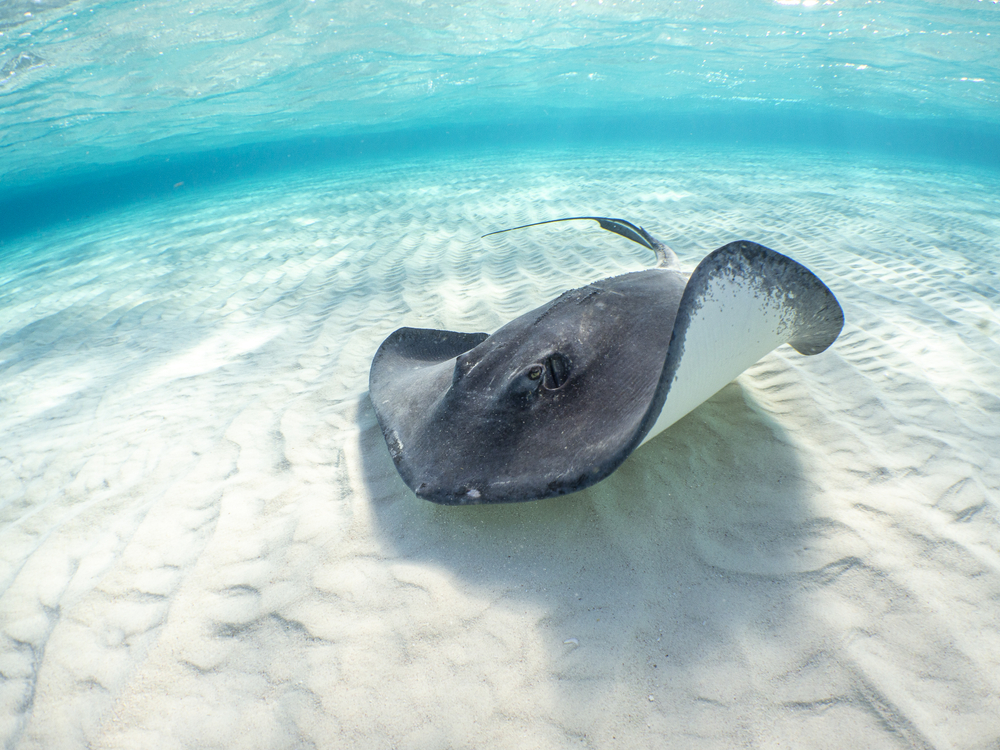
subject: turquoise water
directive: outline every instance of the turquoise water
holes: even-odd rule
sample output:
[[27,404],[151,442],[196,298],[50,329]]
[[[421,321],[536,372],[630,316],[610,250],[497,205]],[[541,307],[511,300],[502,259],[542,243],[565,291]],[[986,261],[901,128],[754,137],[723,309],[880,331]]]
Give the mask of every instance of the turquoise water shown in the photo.
[[[686,747],[994,747],[1000,711],[1000,507],[1000,4],[991,0],[911,3],[834,0],[691,2],[331,3],[87,2],[9,0],[0,7],[0,744],[4,747],[656,747],[667,737]],[[488,332],[574,286],[653,265],[649,251],[596,229],[562,224],[481,240],[488,230],[582,213],[626,217],[670,244],[688,269],[713,248],[745,237],[792,256],[818,274],[840,299],[847,321],[839,342],[817,358],[777,349],[589,491],[518,506],[447,509],[418,501],[397,477],[367,398],[368,366],[380,340],[401,325]]]
[[994,0],[918,3],[833,0],[694,2],[447,3],[421,2],[332,3],[315,1],[231,4],[204,2],[66,2],[62,0],[9,0],[0,10],[0,237],[137,200],[164,197],[181,181],[188,188],[245,175],[381,155],[515,148],[654,144],[835,150],[948,159],[995,169],[1000,163],[1000,8]]

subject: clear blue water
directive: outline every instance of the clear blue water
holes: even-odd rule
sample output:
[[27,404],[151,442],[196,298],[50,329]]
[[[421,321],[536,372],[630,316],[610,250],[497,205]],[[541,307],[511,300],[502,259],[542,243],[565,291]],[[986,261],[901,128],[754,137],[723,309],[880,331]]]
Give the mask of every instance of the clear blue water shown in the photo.
[[[1000,4],[995,0],[725,0],[718,2],[323,2],[0,0],[0,746],[5,748],[552,747],[736,747],[996,747],[1000,709],[1000,617]],[[366,395],[371,357],[386,334],[403,325],[488,332],[573,286],[652,265],[651,253],[605,232],[562,224],[481,240],[486,230],[577,214],[624,216],[671,244],[687,268],[728,240],[755,239],[806,264],[835,291],[848,321],[838,342],[817,358],[777,349],[590,490],[553,501],[452,510],[417,501],[396,475]]]
[[188,188],[256,173],[369,157],[437,151],[620,146],[635,142],[713,148],[778,147],[931,158],[1000,169],[1000,5],[994,0],[923,2],[839,0],[727,0],[723,2],[465,2],[327,2],[315,0],[231,4],[190,0],[136,3],[51,0],[6,0],[0,14],[0,238],[63,219],[169,193],[179,181]]

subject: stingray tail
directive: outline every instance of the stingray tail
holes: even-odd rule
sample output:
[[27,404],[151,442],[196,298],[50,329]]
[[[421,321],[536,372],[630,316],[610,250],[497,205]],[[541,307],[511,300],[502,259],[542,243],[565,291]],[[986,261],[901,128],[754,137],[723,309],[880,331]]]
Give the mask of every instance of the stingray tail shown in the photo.
[[586,220],[592,220],[597,221],[601,228],[617,234],[641,245],[653,251],[656,255],[659,267],[671,267],[677,264],[677,257],[670,247],[661,241],[655,238],[643,228],[623,219],[602,217],[582,216],[548,220],[495,231],[482,235],[483,237],[534,226],[567,221]]

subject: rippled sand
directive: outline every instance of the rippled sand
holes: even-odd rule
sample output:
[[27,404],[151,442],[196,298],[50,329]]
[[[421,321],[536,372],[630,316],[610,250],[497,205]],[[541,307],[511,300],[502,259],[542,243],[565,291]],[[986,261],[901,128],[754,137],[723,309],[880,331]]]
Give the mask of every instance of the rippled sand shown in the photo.
[[[983,174],[805,158],[644,154],[544,155],[375,167],[230,186],[23,240],[0,260],[0,739],[18,748],[565,747],[993,747],[1000,739],[1000,198],[1000,179]],[[480,240],[491,229],[581,213],[627,217],[672,245],[688,266],[730,239],[755,239],[806,264],[831,286],[847,313],[844,334],[828,352],[810,359],[781,348],[635,454],[607,481],[576,495],[514,506],[440,507],[415,499],[394,472],[366,395],[369,361],[382,338],[401,325],[488,331],[572,286],[654,264],[652,254],[591,224],[557,225]]]

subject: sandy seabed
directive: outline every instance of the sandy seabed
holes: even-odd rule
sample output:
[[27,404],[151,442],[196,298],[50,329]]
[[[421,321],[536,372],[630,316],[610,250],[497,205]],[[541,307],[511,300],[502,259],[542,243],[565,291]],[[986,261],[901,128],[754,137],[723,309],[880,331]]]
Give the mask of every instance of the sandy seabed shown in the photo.
[[[0,259],[0,739],[10,748],[283,748],[621,747],[1000,748],[1000,176],[937,166],[833,160],[801,155],[659,154],[496,156],[325,171],[189,194],[22,240]],[[741,237],[761,242],[806,264],[832,288],[848,318],[837,344],[815,358],[781,347],[638,452],[605,482],[575,495],[513,506],[441,507],[418,500],[397,478],[366,395],[369,363],[381,339],[400,325],[486,332],[571,287],[654,264],[652,253],[589,224],[557,225],[480,240],[486,230],[580,213],[630,218],[672,245],[689,268],[713,248]]]

